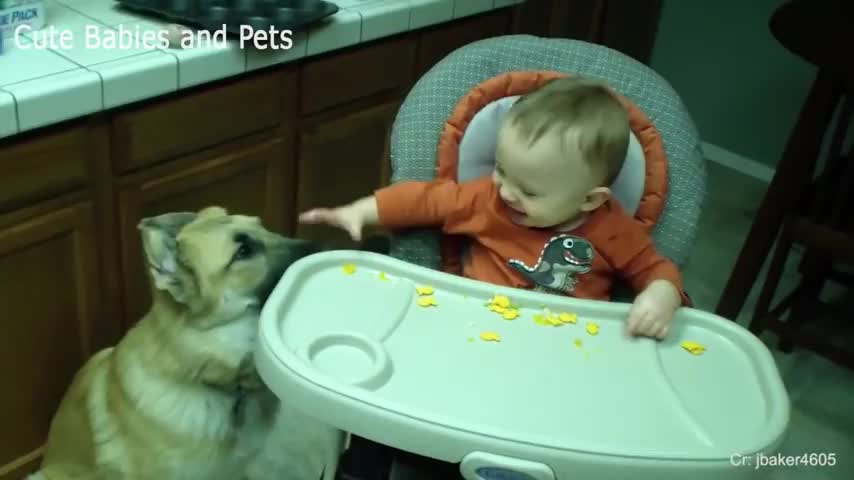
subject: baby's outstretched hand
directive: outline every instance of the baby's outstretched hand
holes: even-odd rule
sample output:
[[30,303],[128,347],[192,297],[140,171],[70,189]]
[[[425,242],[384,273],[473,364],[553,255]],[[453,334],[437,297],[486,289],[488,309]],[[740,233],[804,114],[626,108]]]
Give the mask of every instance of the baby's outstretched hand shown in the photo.
[[325,208],[319,208],[310,210],[303,213],[299,216],[299,222],[306,224],[325,224],[343,229],[348,232],[354,241],[360,241],[364,220],[358,211],[350,206],[346,206],[331,209]]
[[665,338],[669,332],[674,313],[681,304],[681,297],[677,289],[671,282],[664,280],[654,280],[636,298],[629,312],[627,320],[627,328],[630,335],[637,336],[646,336],[661,339]]

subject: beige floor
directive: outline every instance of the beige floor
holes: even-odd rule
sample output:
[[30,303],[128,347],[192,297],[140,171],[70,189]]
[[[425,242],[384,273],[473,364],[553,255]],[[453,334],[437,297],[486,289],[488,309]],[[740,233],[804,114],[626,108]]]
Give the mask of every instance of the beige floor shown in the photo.
[[[777,351],[773,335],[767,333],[761,337],[771,347],[793,403],[789,433],[782,447],[782,453],[788,455],[834,453],[838,463],[831,467],[784,467],[766,471],[773,480],[854,480],[854,374],[808,352],[798,351],[786,355]],[[708,196],[699,228],[695,249],[684,271],[686,286],[698,308],[713,311],[740,249],[766,184],[715,164],[709,163]],[[431,473],[401,461],[394,468],[393,477],[398,480],[437,479],[435,470]],[[829,291],[821,296],[848,307],[846,314],[835,313],[836,320],[850,320],[854,315],[853,300],[840,295],[839,291]],[[740,324],[747,326],[761,284],[757,282],[738,320]],[[797,279],[794,270],[798,255],[792,255],[781,287],[793,286]],[[848,325],[848,334],[854,333]]]

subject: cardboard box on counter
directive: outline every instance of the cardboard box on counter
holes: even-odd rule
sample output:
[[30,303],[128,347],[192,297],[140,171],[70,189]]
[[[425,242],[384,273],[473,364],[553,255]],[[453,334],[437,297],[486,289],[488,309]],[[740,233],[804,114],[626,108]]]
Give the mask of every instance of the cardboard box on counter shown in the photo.
[[38,30],[44,27],[45,23],[45,4],[40,0],[0,0],[0,36],[10,38],[15,34],[15,29],[22,25],[27,25],[33,30]]

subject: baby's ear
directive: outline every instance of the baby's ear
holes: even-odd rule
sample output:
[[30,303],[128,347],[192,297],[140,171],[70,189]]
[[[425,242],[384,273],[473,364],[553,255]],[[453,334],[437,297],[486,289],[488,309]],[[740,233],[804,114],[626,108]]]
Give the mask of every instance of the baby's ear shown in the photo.
[[607,187],[597,187],[589,191],[584,202],[581,206],[581,210],[587,212],[592,211],[598,208],[608,200],[611,196],[611,190]]
[[168,292],[177,301],[184,304],[187,300],[188,287],[183,280],[186,276],[181,275],[181,267],[179,258],[177,237],[182,228],[196,217],[195,213],[183,212],[160,215],[143,219],[138,225],[141,235],[144,258],[152,281],[152,285],[155,289]]

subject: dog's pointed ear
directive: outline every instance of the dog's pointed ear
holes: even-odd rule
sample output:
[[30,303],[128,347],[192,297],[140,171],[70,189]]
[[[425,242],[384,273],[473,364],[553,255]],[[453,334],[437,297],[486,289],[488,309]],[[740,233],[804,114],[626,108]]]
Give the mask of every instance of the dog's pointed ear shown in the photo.
[[169,292],[176,301],[184,303],[187,295],[186,287],[182,282],[179,270],[178,247],[177,237],[182,228],[196,218],[196,214],[189,212],[174,212],[146,218],[140,221],[138,225],[141,235],[144,256],[147,268],[150,272],[154,288],[164,291]]

